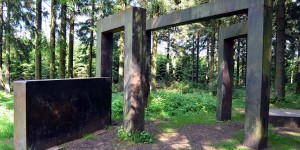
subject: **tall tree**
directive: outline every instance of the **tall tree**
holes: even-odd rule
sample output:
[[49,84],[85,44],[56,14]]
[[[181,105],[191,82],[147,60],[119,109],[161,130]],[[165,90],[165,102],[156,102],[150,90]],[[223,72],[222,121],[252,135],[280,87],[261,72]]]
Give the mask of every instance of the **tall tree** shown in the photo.
[[2,49],[3,45],[3,2],[4,1],[0,0],[0,90],[3,90],[4,88],[2,74],[3,70],[1,69],[3,69],[2,67],[3,65],[2,66],[3,59],[2,61],[3,47]]
[[50,34],[50,79],[54,79],[55,77],[55,42],[56,44],[55,40],[55,36],[56,22],[56,10],[57,0],[51,0],[51,25],[50,29],[51,27]]
[[166,59],[166,69],[167,75],[169,78],[170,72],[170,55],[171,41],[171,36],[170,32],[172,31],[168,30],[167,33],[168,34],[167,41],[167,52],[166,56],[167,54]]
[[193,83],[195,81],[194,76],[194,72],[195,68],[194,70],[195,66],[194,68],[195,64],[195,37],[194,35],[193,35],[192,39],[193,37],[192,44],[192,71],[191,78]]
[[5,68],[5,90],[6,92],[10,92],[10,42],[11,34],[10,27],[11,11],[11,2],[12,1],[8,0],[6,2],[7,11],[6,26],[5,31],[6,47],[6,51]]
[[278,6],[276,18],[277,31],[276,32],[276,45],[277,49],[276,54],[276,64],[275,83],[275,97],[284,97],[285,95],[285,84],[284,80],[285,70],[285,57],[284,59],[285,53],[285,9],[285,0],[278,0]]
[[[156,92],[156,85],[157,69],[157,54],[158,38],[158,31],[153,31],[152,33],[153,37],[152,42],[153,42],[152,45],[152,55],[151,59],[152,57],[151,64],[151,74],[150,78],[151,84],[150,82],[151,90],[152,91]],[[152,14],[153,18],[157,18],[159,15],[160,6],[158,4],[154,4],[153,8],[152,9]]]
[[209,83],[209,56],[210,52],[209,54],[210,50],[210,41],[208,36],[207,39],[207,45],[205,46],[207,46],[206,61],[206,82]]
[[65,78],[66,66],[66,25],[67,7],[66,3],[62,2],[61,5],[61,12],[60,16],[61,20],[60,39],[60,54],[59,71],[59,77],[61,78]]
[[297,82],[296,93],[299,94],[300,94],[300,28],[299,26],[298,33],[299,34],[298,37],[299,35],[298,40],[298,65],[297,78]]
[[92,0],[92,4],[91,17],[90,35],[89,48],[89,53],[88,62],[89,66],[88,69],[88,73],[89,77],[92,77],[92,59],[93,53],[94,37],[94,18],[95,4],[95,0]]
[[215,49],[215,45],[216,37],[215,39],[216,28],[215,21],[212,21],[211,23],[213,27],[212,26],[211,39],[210,55],[209,71],[209,87],[211,91],[213,88],[213,83],[214,67],[214,61]]
[[37,0],[36,3],[36,12],[35,29],[36,27],[35,34],[35,78],[36,80],[41,79],[41,37],[42,39],[41,35],[42,19],[42,0]]
[[196,49],[197,49],[196,54],[196,74],[195,81],[198,82],[199,78],[199,59],[200,47],[199,43],[200,45],[200,31],[197,32],[197,36]]
[[[119,69],[118,67],[119,76],[118,81],[119,79],[119,91],[123,91],[124,85],[124,78],[123,80],[124,76],[124,47],[125,35],[123,31],[121,33],[120,31],[119,47],[119,53],[120,51],[119,58]],[[121,0],[120,3],[121,6],[121,10],[125,10],[128,4],[127,5],[127,0]]]
[[240,77],[239,79],[240,75],[239,73],[240,71],[240,39],[237,39],[237,47],[236,60],[237,64],[236,79],[236,85],[237,85],[241,82],[239,81]]
[[73,60],[74,44],[74,29],[75,23],[74,25],[75,19],[75,12],[74,7],[71,7],[70,10],[70,19],[69,26],[70,24],[69,33],[69,57],[68,62],[69,60],[68,65],[68,74],[69,78],[73,78]]

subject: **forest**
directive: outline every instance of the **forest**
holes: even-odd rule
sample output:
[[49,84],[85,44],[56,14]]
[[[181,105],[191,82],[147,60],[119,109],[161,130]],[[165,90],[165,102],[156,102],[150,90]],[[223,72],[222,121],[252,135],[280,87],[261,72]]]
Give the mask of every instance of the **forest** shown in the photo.
[[[96,77],[96,24],[97,20],[126,9],[132,6],[147,8],[147,18],[153,18],[179,10],[210,2],[216,0],[0,0],[0,132],[0,149],[12,149],[13,135],[13,82],[17,80],[33,80]],[[190,24],[152,32],[151,71],[150,79],[151,91],[149,104],[145,111],[145,115],[148,120],[153,120],[166,117],[169,121],[164,120],[160,122],[163,132],[172,132],[177,128],[185,125],[199,123],[219,124],[214,118],[216,101],[218,68],[218,33],[219,29],[248,19],[247,14],[243,14]],[[273,0],[273,7],[272,51],[271,72],[271,89],[270,108],[289,108],[300,109],[300,0]],[[243,121],[244,115],[237,110],[244,107],[247,66],[247,38],[240,38],[234,41],[234,84],[233,107],[237,109],[233,113],[234,121]],[[122,119],[123,109],[123,103],[124,45],[124,32],[114,33],[113,58],[113,98],[112,107],[113,119],[117,121]],[[292,137],[286,137],[274,132],[270,133],[271,143],[275,149],[295,149],[300,148],[299,133]],[[239,132],[234,140],[218,143],[212,146],[230,149],[236,149],[241,137]],[[196,122],[193,117],[207,118]],[[130,138],[120,132],[119,136],[126,139]],[[154,142],[151,137],[142,142]],[[82,138],[90,139],[91,134]],[[288,143],[282,144],[279,139]],[[275,148],[278,144],[283,146]]]

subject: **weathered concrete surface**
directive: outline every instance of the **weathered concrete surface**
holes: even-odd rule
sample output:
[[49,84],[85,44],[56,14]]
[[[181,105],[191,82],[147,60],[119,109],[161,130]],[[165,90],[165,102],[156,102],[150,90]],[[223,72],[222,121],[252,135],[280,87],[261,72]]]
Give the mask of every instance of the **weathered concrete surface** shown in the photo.
[[163,29],[175,26],[187,24],[201,21],[206,20],[218,18],[227,16],[239,14],[243,13],[247,13],[248,8],[266,6],[272,7],[272,0],[216,0],[215,2],[209,3],[204,4],[190,8],[178,11],[165,15],[161,16],[157,18],[148,19],[147,22],[147,30],[156,30]]
[[245,134],[244,145],[250,147],[254,149],[261,149],[267,147],[268,123],[269,103],[270,89],[270,75],[271,53],[272,26],[272,7],[264,6],[258,6],[249,8],[248,13],[248,35],[247,39],[248,41],[247,56],[246,93],[245,121]]
[[91,78],[89,79],[78,79],[56,80],[21,81],[16,81],[14,87],[15,98],[14,102],[15,106],[14,113],[14,145],[16,150],[27,149],[45,149],[78,138],[80,138],[85,134],[91,133],[104,128],[107,125],[111,125],[111,82],[110,78]]
[[240,23],[232,25],[228,27],[220,29],[219,32],[219,37],[218,58],[219,62],[218,66],[218,70],[217,99],[217,112],[216,110],[217,119],[222,121],[229,120],[231,119],[232,105],[232,94],[233,80],[234,68],[233,55],[234,51],[233,47],[234,43],[234,39],[247,36],[248,30],[248,26],[247,21],[245,21]]
[[146,99],[147,94],[148,94],[146,89],[147,87],[146,81],[148,76],[147,74],[146,59],[151,58],[147,56],[146,47],[146,10],[141,8],[133,7],[114,15],[105,18],[98,21],[97,32],[98,30],[97,37],[98,35],[97,44],[97,76],[104,77],[111,77],[112,67],[112,46],[113,44],[112,33],[124,30],[125,32],[124,64],[124,125],[127,132],[134,130],[138,130],[142,131],[144,128],[144,107]]
[[276,127],[285,127],[296,128],[300,128],[300,110],[286,109],[270,109],[269,114],[269,123]]

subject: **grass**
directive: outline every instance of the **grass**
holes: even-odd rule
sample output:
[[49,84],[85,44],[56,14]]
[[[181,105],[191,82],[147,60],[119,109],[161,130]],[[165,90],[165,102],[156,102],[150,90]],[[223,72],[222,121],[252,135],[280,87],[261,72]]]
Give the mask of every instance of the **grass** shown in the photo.
[[[268,144],[271,149],[278,150],[296,150],[300,149],[300,135],[291,135],[285,136],[287,135],[281,135],[277,133],[273,130],[273,127],[270,127],[268,133]],[[243,148],[238,146],[241,145],[243,141],[243,138],[244,132],[242,129],[241,131],[237,131],[234,139],[232,139],[215,143],[213,145],[216,149],[225,150],[235,150],[233,149],[242,150],[246,149],[248,148]]]
[[0,132],[0,149],[3,150],[9,150],[13,149],[13,137],[14,131],[13,133],[14,128],[13,123],[13,107],[14,109],[13,100],[13,95],[0,91]]
[[93,139],[97,136],[94,134],[85,134],[82,138],[82,139],[89,140],[89,139]]

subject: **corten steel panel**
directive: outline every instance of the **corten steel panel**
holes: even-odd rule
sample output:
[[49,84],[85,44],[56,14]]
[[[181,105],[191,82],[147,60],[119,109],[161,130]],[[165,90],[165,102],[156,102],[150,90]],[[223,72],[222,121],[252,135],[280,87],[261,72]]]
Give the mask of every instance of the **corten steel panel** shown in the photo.
[[239,14],[244,13],[246,13],[248,8],[265,5],[266,6],[272,6],[272,0],[217,0],[217,1],[210,3],[203,4],[201,5],[186,9],[178,11],[165,15],[161,16],[157,18],[148,19],[147,22],[147,30],[154,30],[163,29],[175,26],[187,24],[196,22],[204,20],[206,20],[223,17],[226,16]]
[[247,56],[246,93],[245,121],[245,134],[244,145],[250,147],[254,149],[261,149],[267,147],[268,120],[269,106],[270,84],[269,86],[271,55],[271,49],[272,27],[272,8],[265,6],[257,6],[249,8],[248,13],[248,43]]
[[247,35],[248,29],[248,23],[249,22],[245,21],[240,23],[232,25],[228,27],[220,29],[219,32],[219,39],[218,58],[219,62],[218,67],[218,74],[217,95],[217,112],[216,110],[217,119],[222,121],[231,119],[232,105],[232,98],[233,76],[234,70],[233,55],[234,51],[233,46],[233,40],[237,38],[244,37]]
[[124,62],[124,125],[127,131],[132,130],[144,130],[144,106],[148,92],[144,89],[148,87],[145,83],[148,77],[147,73],[146,60],[151,57],[147,56],[146,47],[146,10],[141,8],[133,7],[128,9],[119,13],[100,20],[98,22],[97,32],[98,37],[97,54],[97,76],[106,77],[111,77],[111,72],[112,68],[111,64],[112,58],[112,43],[113,45],[112,33],[124,30],[125,32]]
[[56,80],[21,81],[15,81],[15,110],[14,108],[15,123],[14,131],[15,131],[14,141],[15,149],[19,150],[26,149],[45,149],[78,138],[80,138],[85,134],[91,133],[103,128],[107,125],[111,125],[111,82],[110,78],[92,78],[88,79],[78,79]]

